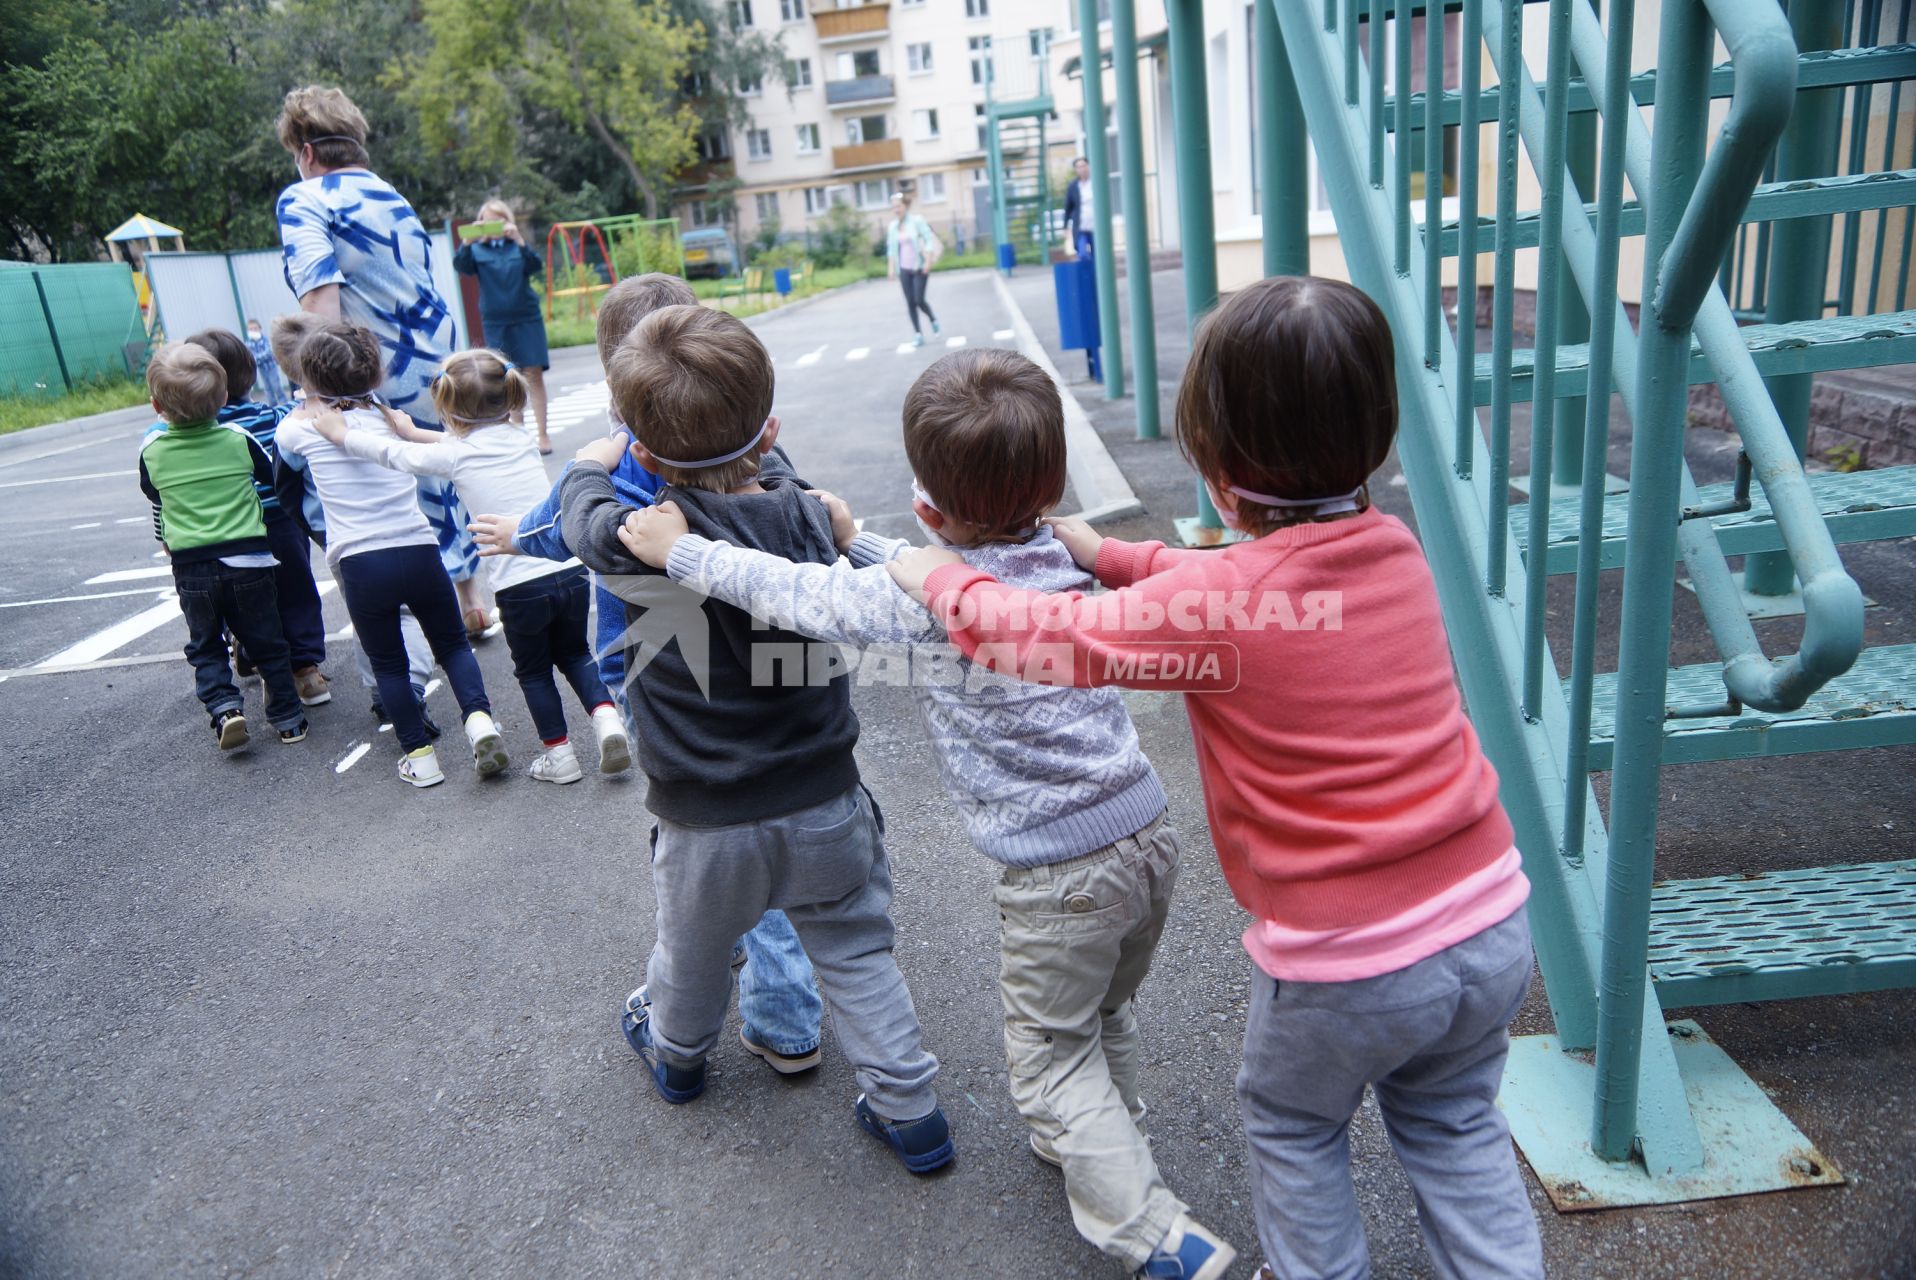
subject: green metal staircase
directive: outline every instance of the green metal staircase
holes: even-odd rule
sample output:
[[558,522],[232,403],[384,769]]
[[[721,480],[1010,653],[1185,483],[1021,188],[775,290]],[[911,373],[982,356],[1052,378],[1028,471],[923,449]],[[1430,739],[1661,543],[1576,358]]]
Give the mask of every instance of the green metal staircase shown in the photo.
[[[1523,60],[1521,0],[1268,0],[1278,71],[1300,101],[1353,279],[1383,305],[1397,335],[1402,413],[1399,449],[1472,715],[1499,771],[1533,886],[1531,920],[1557,1031],[1514,1048],[1504,1102],[1525,1155],[1561,1209],[1675,1200],[1837,1181],[1841,1176],[1693,1023],[1667,1021],[1664,1009],[1916,986],[1916,861],[1735,874],[1673,883],[1656,880],[1660,766],[1916,743],[1916,646],[1863,647],[1863,599],[1836,547],[1916,535],[1916,467],[1808,476],[1802,465],[1812,374],[1916,361],[1916,311],[1905,310],[1910,247],[1858,245],[1862,214],[1916,205],[1916,171],[1897,135],[1899,97],[1916,72],[1906,7],[1874,0],[1660,0],[1657,72],[1626,75],[1637,0],[1551,0],[1531,6],[1548,39],[1541,86]],[[1697,486],[1682,454],[1690,384],[1716,384],[1742,446],[1734,482]],[[1672,610],[1680,561],[1720,660],[1671,669]],[[1550,577],[1575,575],[1571,652],[1553,655],[1543,626]],[[1805,615],[1796,653],[1769,656],[1751,624],[1751,606]],[[1537,251],[1536,343],[1519,348],[1514,320],[1518,252]],[[1630,474],[1623,492],[1604,492],[1613,391],[1630,423]],[[1883,85],[1892,107],[1880,164],[1861,141],[1837,145],[1846,101],[1855,136]],[[1512,494],[1512,408],[1530,404],[1530,500]],[[1618,302],[1619,243],[1642,237],[1641,315]],[[1458,129],[1459,216],[1443,216],[1444,128]],[[1595,180],[1572,144],[1571,116],[1594,114],[1601,130]],[[1385,91],[1445,62],[1447,45],[1461,83],[1426,93]],[[1480,254],[1493,255],[1491,332],[1479,333],[1474,299]],[[1301,139],[1268,171],[1266,191],[1306,181]],[[1599,576],[1622,571],[1621,618],[1598,617]],[[1540,208],[1518,209],[1520,148],[1542,181]],[[1479,214],[1476,177],[1484,144],[1498,173],[1493,208]],[[1826,299],[1832,224],[1844,225],[1843,288]],[[1597,671],[1597,637],[1616,627],[1618,670]],[[1588,311],[1588,341],[1563,342],[1563,311]],[[1445,261],[1455,262],[1459,306],[1453,329],[1444,308]],[[1552,460],[1569,453],[1580,488],[1552,487]],[[1170,4],[1173,45],[1200,7]],[[1600,810],[1590,776],[1609,770],[1608,808]],[[1748,557],[1741,584],[1725,557]],[[1414,205],[1412,174],[1430,175]]]
[[1049,35],[1039,32],[1029,37],[1038,41],[1037,49],[987,39],[985,54],[985,109],[987,166],[992,200],[994,242],[998,247],[1000,267],[1009,270],[1013,263],[1005,261],[1007,247],[1014,263],[1044,264],[1057,237],[1051,233],[1048,220],[1055,205],[1048,168],[1048,124],[1055,110],[1050,81]]

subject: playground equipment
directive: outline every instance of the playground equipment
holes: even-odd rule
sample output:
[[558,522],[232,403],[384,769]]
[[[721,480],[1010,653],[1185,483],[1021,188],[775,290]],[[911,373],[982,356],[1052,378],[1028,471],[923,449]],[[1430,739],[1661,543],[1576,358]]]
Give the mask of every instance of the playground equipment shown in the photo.
[[1053,228],[1047,123],[1054,110],[1050,81],[1049,33],[1039,31],[1027,38],[1039,42],[1038,50],[1020,49],[1001,60],[994,40],[987,39],[984,56],[987,161],[994,240],[1000,269],[1009,272],[1017,262],[1044,263],[1060,233]]
[[[1916,466],[1806,477],[1801,462],[1813,373],[1916,362],[1916,312],[1904,311],[1916,169],[1897,169],[1900,83],[1916,79],[1907,6],[1737,0],[1660,0],[1658,69],[1630,75],[1635,0],[1493,0],[1258,0],[1253,34],[1266,273],[1306,272],[1311,145],[1351,277],[1383,307],[1397,339],[1401,458],[1472,719],[1496,767],[1531,882],[1530,919],[1556,1030],[1513,1045],[1502,1100],[1523,1153],[1560,1210],[1675,1201],[1837,1182],[1842,1175],[1694,1022],[1666,1021],[1665,1009],[1916,986],[1916,860],[1793,869],[1784,853],[1752,847],[1725,874],[1670,882],[1656,879],[1661,766],[1916,743],[1916,645],[1863,646],[1863,600],[1835,545],[1916,535]],[[1167,0],[1187,315],[1194,322],[1217,298],[1202,0]],[[1688,385],[1716,383],[1743,448],[1735,482],[1699,488],[1683,457]],[[1750,555],[1756,595],[1799,580],[1804,629],[1797,653],[1774,659],[1762,651],[1725,555]],[[1852,221],[1836,300],[1826,299],[1832,220],[1874,215],[1880,242],[1891,211],[1901,213],[1901,256],[1864,273]],[[1671,669],[1672,605],[1679,554],[1721,660]],[[1545,637],[1547,578],[1575,573],[1567,679]],[[1628,493],[1605,493],[1613,388],[1632,427]],[[1535,348],[1515,341],[1516,254],[1537,250]],[[1511,409],[1532,404],[1529,502],[1512,504]],[[1640,326],[1618,300],[1619,243],[1643,237]],[[1479,254],[1494,254],[1493,325],[1481,352],[1475,302]],[[1458,128],[1459,217],[1443,218],[1443,133]],[[1495,216],[1477,211],[1481,134],[1494,121]],[[1882,165],[1874,171],[1870,102],[1876,85],[1892,85]],[[1526,7],[1549,36],[1542,85],[1523,60]],[[1120,70],[1131,62],[1133,0],[1110,2]],[[1599,575],[1621,568],[1622,616],[1599,619]],[[1519,145],[1541,180],[1541,208],[1519,211]],[[1617,628],[1618,670],[1597,671],[1599,623]],[[1444,258],[1455,258],[1461,302],[1452,327],[1444,300]],[[1414,91],[1423,70],[1449,63],[1461,83]],[[1132,271],[1133,314],[1149,314],[1148,272]],[[1584,154],[1598,130],[1571,131],[1572,115],[1601,126],[1600,164]],[[1850,160],[1839,157],[1844,95],[1852,101]],[[1606,823],[1589,775],[1611,773]],[[1141,192],[1125,183],[1126,224],[1144,214]],[[1724,284],[1759,323],[1740,326]],[[1587,311],[1589,341],[1564,324]],[[1120,110],[1120,134],[1137,132],[1135,113]],[[1482,89],[1486,52],[1500,84]],[[1729,61],[1710,65],[1718,37]]]
[[555,298],[575,297],[576,316],[581,320],[596,309],[592,300],[623,277],[657,271],[684,276],[685,266],[678,219],[644,220],[633,214],[598,219],[553,223],[547,235],[545,295],[547,320],[553,318]]
[[[185,251],[183,231],[141,214],[137,213],[104,236],[114,262],[128,261],[128,256],[121,246],[144,241],[147,251],[161,252],[160,240],[168,238],[177,242],[173,247],[176,251]],[[132,269],[138,304],[143,313],[147,311],[151,302],[150,285],[140,263]]]

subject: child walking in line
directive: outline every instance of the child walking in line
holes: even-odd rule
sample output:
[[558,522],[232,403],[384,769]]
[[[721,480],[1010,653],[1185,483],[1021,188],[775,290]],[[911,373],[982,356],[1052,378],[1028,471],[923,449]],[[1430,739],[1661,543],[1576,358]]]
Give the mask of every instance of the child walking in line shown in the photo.
[[[951,796],[976,847],[1003,867],[995,895],[1001,919],[1000,991],[1011,1089],[1037,1157],[1062,1168],[1072,1217],[1083,1237],[1140,1275],[1210,1280],[1225,1274],[1236,1252],[1199,1224],[1164,1184],[1140,1126],[1146,1109],[1138,1090],[1140,1036],[1132,1005],[1164,928],[1179,869],[1181,844],[1166,814],[1166,799],[1118,691],[1020,684],[959,661],[948,679],[915,681],[912,686]],[[1061,393],[1039,366],[1010,350],[972,349],[942,357],[917,379],[904,401],[904,446],[916,477],[915,513],[929,536],[1000,580],[1047,591],[1082,589],[1090,579],[1039,518],[1062,498],[1066,482],[1066,446]],[[898,590],[883,566],[909,544],[857,531],[843,502],[828,498],[841,562],[803,563],[692,534],[676,504],[670,501],[629,518],[621,539],[632,553],[697,591],[820,641],[941,658],[951,654],[942,625]]]
[[[495,775],[508,767],[505,747],[491,715],[480,671],[469,645],[452,585],[439,559],[437,539],[420,507],[412,478],[351,455],[321,434],[305,414],[293,414],[280,426],[278,440],[282,462],[308,470],[325,511],[328,558],[403,752],[399,775],[414,787],[434,786],[445,780],[410,680],[399,609],[409,608],[420,624],[458,703],[480,777]],[[372,397],[384,373],[380,349],[371,332],[357,326],[331,321],[315,329],[298,350],[296,362],[311,408],[340,411],[349,429],[388,437],[396,416]]]
[[[525,380],[496,351],[478,349],[448,356],[430,392],[446,432],[426,432],[393,415],[390,434],[350,429],[342,415],[331,411],[315,418],[314,429],[349,456],[413,475],[450,479],[469,510],[513,510],[539,502],[547,492],[547,479],[534,442],[510,420],[525,405]],[[566,678],[590,716],[598,741],[600,772],[617,774],[631,765],[628,736],[596,668],[587,636],[590,597],[585,567],[578,562],[513,556],[490,558],[491,584],[521,689],[544,748],[528,770],[533,778],[559,784],[578,782],[584,774],[569,739],[563,705],[554,677],[555,668]]]
[[[689,1103],[706,1088],[706,1061],[725,1022],[733,943],[773,908],[783,909],[797,930],[834,1012],[836,1033],[863,1091],[853,1105],[858,1122],[914,1173],[928,1173],[954,1158],[949,1128],[932,1084],[937,1070],[894,956],[890,869],[877,810],[859,778],[848,679],[765,681],[756,658],[801,642],[789,632],[761,628],[744,612],[676,587],[627,553],[617,536],[630,509],[617,498],[609,474],[625,444],[621,438],[583,448],[562,482],[561,507],[566,543],[597,573],[652,579],[627,608],[631,703],[655,826],[651,853],[657,931],[644,986],[629,999],[621,1027],[667,1102]],[[741,321],[702,306],[671,306],[649,314],[613,354],[607,371],[613,402],[637,439],[638,461],[666,480],[701,532],[818,564],[838,557],[827,509],[792,482],[759,470],[776,439],[771,358]]]
[[[745,959],[737,974],[742,1046],[782,1076],[805,1073],[820,1065],[822,1007],[811,964],[786,914],[771,909],[738,939],[733,955]],[[523,555],[564,562],[573,558],[560,521],[560,493],[566,471],[545,497],[521,515],[492,513],[475,516],[473,531],[482,556]],[[603,369],[610,366],[612,354],[643,318],[662,307],[699,304],[689,285],[678,276],[650,273],[621,280],[602,297],[596,317],[596,344]],[[637,733],[626,691],[626,605],[596,573],[592,575],[596,619],[594,644],[600,676],[621,709],[629,736]],[[642,466],[631,451],[621,449],[608,474],[616,497],[630,507],[651,505],[663,481]],[[777,450],[760,469],[767,474],[774,458],[783,459]],[[608,414],[617,423],[616,406]]]
[[[271,347],[270,340],[265,334],[258,319],[247,319],[244,346],[255,362],[256,380],[269,405],[279,404],[287,397]],[[241,396],[250,395],[251,386]]]
[[230,629],[252,655],[267,692],[267,716],[284,744],[304,740],[308,729],[279,621],[270,545],[256,485],[270,485],[273,464],[263,446],[243,429],[215,421],[227,398],[227,373],[202,347],[173,342],[160,348],[149,361],[146,380],[154,409],[168,425],[142,440],[138,466],[141,488],[152,504],[171,563],[180,607],[190,633],[185,653],[195,670],[197,693],[208,713],[219,749],[231,752],[249,740],[241,693],[233,682],[225,633]]
[[1398,420],[1393,342],[1382,312],[1360,290],[1332,280],[1277,276],[1238,292],[1200,328],[1178,400],[1177,437],[1226,521],[1251,538],[1214,552],[1106,540],[1078,521],[1057,522],[1057,535],[1112,593],[1047,595],[998,583],[985,569],[932,549],[892,562],[900,586],[923,595],[967,656],[984,647],[1026,677],[1185,690],[1215,847],[1228,883],[1253,919],[1242,940],[1255,965],[1238,1095],[1252,1157],[1254,1209],[1268,1265],[1278,1278],[1365,1275],[1369,1260],[1349,1168],[1348,1125],[1368,1085],[1417,1198],[1419,1227],[1438,1274],[1448,1277],[1541,1277],[1539,1237],[1497,1099],[1511,1021],[1525,998],[1533,962],[1524,908],[1529,888],[1491,768],[1461,707],[1430,568],[1409,529],[1369,505],[1366,483],[1389,452]]

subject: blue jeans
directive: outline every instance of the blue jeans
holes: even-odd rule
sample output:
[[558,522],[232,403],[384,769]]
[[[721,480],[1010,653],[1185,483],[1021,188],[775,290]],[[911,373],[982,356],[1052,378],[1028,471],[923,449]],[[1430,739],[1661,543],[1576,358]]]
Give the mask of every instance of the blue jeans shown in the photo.
[[172,565],[179,604],[190,635],[184,650],[196,673],[196,693],[211,717],[243,709],[243,696],[233,681],[225,632],[230,629],[250,656],[261,677],[267,693],[267,717],[276,728],[289,730],[306,719],[292,678],[287,645],[281,629],[272,568],[234,568],[213,560]]
[[410,677],[407,653],[401,629],[401,608],[408,609],[417,620],[447,678],[463,716],[490,710],[479,667],[470,647],[454,591],[434,545],[420,544],[367,551],[342,557],[334,568],[358,639],[372,666],[383,708],[403,749],[409,752],[431,744]]
[[549,745],[567,738],[565,711],[554,676],[555,668],[567,679],[587,711],[612,702],[599,673],[587,635],[591,596],[585,567],[575,567],[500,589],[495,594],[506,642],[514,660],[514,672],[541,740]]
[[767,911],[756,926],[739,940],[747,961],[738,978],[740,1016],[755,1041],[782,1055],[808,1054],[819,1045],[822,1003],[815,984],[812,966],[791,923],[781,910]]

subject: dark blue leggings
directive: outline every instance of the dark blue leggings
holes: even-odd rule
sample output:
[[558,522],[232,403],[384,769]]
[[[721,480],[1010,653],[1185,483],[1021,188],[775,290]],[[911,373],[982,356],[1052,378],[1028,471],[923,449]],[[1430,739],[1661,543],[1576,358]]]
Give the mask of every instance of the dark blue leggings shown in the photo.
[[565,711],[554,677],[554,668],[568,680],[587,712],[612,701],[599,673],[588,637],[591,590],[584,566],[576,566],[495,591],[495,597],[507,643],[514,660],[514,671],[542,742],[551,745],[567,737]]
[[479,668],[468,641],[457,598],[435,544],[420,544],[362,552],[343,557],[334,568],[355,632],[373,670],[383,708],[390,717],[402,748],[409,752],[431,744],[411,684],[400,621],[401,607],[409,609],[419,624],[450,685],[463,717],[490,709]]

